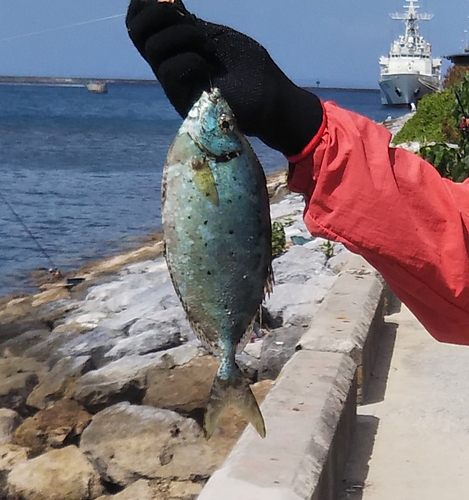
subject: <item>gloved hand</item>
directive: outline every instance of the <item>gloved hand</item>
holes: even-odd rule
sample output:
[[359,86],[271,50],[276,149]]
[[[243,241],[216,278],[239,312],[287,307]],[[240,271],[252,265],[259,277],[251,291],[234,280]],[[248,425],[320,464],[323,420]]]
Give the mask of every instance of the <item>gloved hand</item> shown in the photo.
[[171,103],[183,118],[204,91],[217,86],[232,109],[242,133],[259,137],[264,143],[288,156],[298,155],[315,135],[322,121],[322,106],[316,96],[292,83],[273,61],[264,47],[249,37],[228,27],[202,21],[187,11],[181,0],[172,3],[153,0],[131,0],[126,17],[126,25],[131,39],[139,52],[150,65]]

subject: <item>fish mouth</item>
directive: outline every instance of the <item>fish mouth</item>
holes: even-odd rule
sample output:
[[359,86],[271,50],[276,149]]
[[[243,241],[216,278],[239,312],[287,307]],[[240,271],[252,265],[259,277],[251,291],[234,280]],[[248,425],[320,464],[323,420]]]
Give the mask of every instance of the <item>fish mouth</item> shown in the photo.
[[216,87],[214,87],[210,89],[210,92],[207,92],[207,97],[213,104],[217,104],[219,99],[220,99],[221,95],[220,89]]

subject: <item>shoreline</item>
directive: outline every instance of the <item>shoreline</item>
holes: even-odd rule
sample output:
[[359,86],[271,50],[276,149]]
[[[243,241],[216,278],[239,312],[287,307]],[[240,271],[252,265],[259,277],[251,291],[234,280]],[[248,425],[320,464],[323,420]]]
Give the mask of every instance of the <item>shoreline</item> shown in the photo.
[[[30,276],[27,280],[28,286],[37,289],[31,292],[13,292],[0,296],[0,308],[12,300],[37,297],[43,293],[58,289],[82,292],[101,278],[114,274],[125,265],[151,259],[163,255],[163,231],[149,233],[135,239],[135,243],[125,250],[113,253],[91,260],[62,273],[56,274],[50,273],[46,268],[35,268],[25,273],[25,277]],[[279,169],[277,172],[267,175],[267,186],[271,205],[282,198],[282,193],[286,193],[286,169]],[[76,285],[69,284],[68,280],[80,280],[84,280]]]

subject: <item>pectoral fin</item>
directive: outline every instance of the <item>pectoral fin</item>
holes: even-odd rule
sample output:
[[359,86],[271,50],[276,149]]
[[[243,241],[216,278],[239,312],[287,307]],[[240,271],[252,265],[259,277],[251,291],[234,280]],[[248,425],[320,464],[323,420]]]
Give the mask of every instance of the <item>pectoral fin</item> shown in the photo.
[[194,183],[198,191],[209,201],[217,207],[219,204],[219,198],[216,184],[209,162],[206,158],[194,158],[191,163],[191,166],[193,170],[193,175]]

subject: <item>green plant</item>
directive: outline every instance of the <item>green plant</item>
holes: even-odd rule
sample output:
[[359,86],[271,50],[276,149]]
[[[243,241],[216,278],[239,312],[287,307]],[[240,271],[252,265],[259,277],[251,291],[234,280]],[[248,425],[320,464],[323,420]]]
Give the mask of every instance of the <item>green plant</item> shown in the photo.
[[332,242],[330,241],[326,241],[322,243],[321,243],[320,247],[323,251],[327,259],[333,257],[334,253],[334,246]]
[[458,124],[457,131],[456,140],[452,141],[455,145],[449,145],[445,142],[437,142],[434,144],[425,144],[420,148],[419,155],[434,165],[442,176],[446,177],[459,183],[469,177],[469,119],[468,115],[469,109],[469,73],[465,73],[464,77],[460,83],[454,86],[454,94],[452,110],[452,120],[454,124]]
[[284,226],[281,222],[275,221],[272,225],[272,258],[279,256],[285,250],[286,246],[286,237],[285,233]]
[[404,125],[401,130],[397,133],[393,139],[393,144],[398,144],[415,141],[422,143],[435,142],[451,142],[457,138],[458,132],[456,129],[452,114],[454,106],[454,93],[449,89],[436,93],[428,94],[423,97],[419,103],[416,113]]

